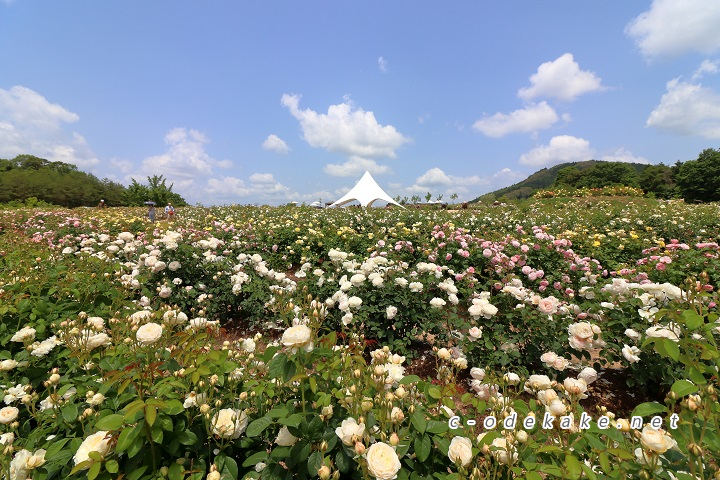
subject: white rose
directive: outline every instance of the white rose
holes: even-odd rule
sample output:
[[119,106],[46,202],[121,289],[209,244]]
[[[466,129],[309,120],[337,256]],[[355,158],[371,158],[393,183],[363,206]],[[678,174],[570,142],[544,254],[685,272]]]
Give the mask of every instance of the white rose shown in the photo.
[[395,283],[399,286],[404,287],[408,285],[408,280],[404,278],[400,277],[399,277],[395,279]]
[[279,432],[276,439],[275,438],[275,443],[280,446],[292,446],[298,441],[298,437],[296,437],[290,433],[289,429],[284,425]]
[[34,340],[36,332],[35,328],[28,327],[24,327],[21,329],[12,336],[11,341],[16,342],[30,342]]
[[594,368],[590,367],[586,367],[578,374],[578,378],[584,380],[588,385],[592,383],[597,380],[598,376],[597,372]]
[[86,341],[85,343],[86,351],[89,351],[101,346],[103,346],[111,343],[110,337],[105,333],[91,334],[91,332],[85,330],[81,333],[86,336]]
[[664,453],[668,450],[677,446],[677,442],[663,431],[654,429],[650,426],[646,424],[641,434],[640,441],[644,448],[660,454]]
[[13,369],[18,366],[18,362],[12,359],[8,359],[1,362],[0,363],[0,371],[8,371]]
[[470,337],[470,341],[474,341],[481,338],[482,336],[482,328],[480,327],[471,327],[468,332],[468,336]]
[[136,338],[139,343],[143,345],[150,345],[154,343],[161,338],[163,331],[162,326],[154,322],[150,322],[139,327],[136,333]]
[[470,371],[471,378],[481,381],[483,380],[486,374],[485,370],[481,368],[475,367],[473,367]]
[[340,438],[343,443],[348,446],[353,446],[358,439],[363,436],[365,428],[365,424],[363,423],[358,424],[354,418],[350,417],[342,421],[341,426],[337,427],[335,431],[336,435]]
[[3,407],[0,411],[0,424],[8,424],[16,420],[19,414],[19,409],[15,407]]
[[550,389],[552,383],[548,376],[544,375],[531,375],[527,380],[525,384],[525,390],[531,393],[534,389],[534,391]]
[[419,282],[412,282],[409,284],[409,288],[411,292],[418,293],[422,291],[423,289],[423,284]]
[[219,411],[212,417],[211,426],[211,430],[214,435],[222,438],[237,439],[246,430],[248,423],[248,418],[244,411],[236,409],[227,408]]
[[492,441],[491,447],[496,447],[492,452],[493,456],[501,463],[506,465],[510,465],[516,461],[518,457],[518,455],[512,445],[509,445],[505,438],[497,438]]
[[[75,466],[76,466],[83,462],[90,460],[89,453],[94,451],[99,453],[102,457],[106,455],[111,451],[112,438],[107,431],[99,431],[87,437],[80,446],[73,458]],[[87,465],[82,469],[87,469],[91,465]]]
[[442,299],[437,297],[433,297],[435,298],[431,299],[429,303],[430,303],[431,307],[436,308],[441,308],[446,305],[446,301]]
[[293,353],[297,352],[298,349],[301,348],[308,352],[313,351],[313,343],[311,340],[311,329],[305,325],[297,325],[287,329],[283,334],[280,342],[287,347],[291,348]]
[[629,346],[625,343],[622,351],[623,357],[631,363],[635,363],[640,361],[640,357],[638,356],[640,352],[639,348],[635,346]]
[[510,385],[518,385],[520,381],[520,377],[515,373],[508,373],[504,375],[504,380]]
[[370,446],[366,452],[366,457],[368,468],[368,472],[378,480],[394,480],[397,476],[397,472],[401,469],[401,464],[396,452],[390,445],[380,442]]
[[397,315],[398,311],[397,307],[393,306],[388,306],[386,310],[386,316],[388,320],[391,320]]
[[578,379],[574,379],[569,377],[564,380],[563,384],[566,391],[568,393],[575,396],[583,396],[587,390],[587,385],[584,380]]
[[466,437],[456,436],[452,439],[448,452],[448,456],[451,461],[457,464],[458,460],[462,466],[468,466],[472,460],[472,444],[470,439]]

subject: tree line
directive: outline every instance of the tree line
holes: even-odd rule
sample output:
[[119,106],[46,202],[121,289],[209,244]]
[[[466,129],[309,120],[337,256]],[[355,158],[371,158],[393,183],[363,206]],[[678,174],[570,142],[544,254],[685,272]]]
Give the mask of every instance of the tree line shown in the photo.
[[618,162],[597,162],[592,167],[582,170],[574,166],[566,167],[558,171],[553,187],[587,188],[600,188],[608,186],[627,186],[639,188],[657,198],[681,198],[691,202],[699,201],[708,202],[720,200],[720,149],[705,149],[696,159],[669,166],[663,164],[651,165],[630,164]]
[[188,204],[180,195],[172,191],[173,184],[168,185],[162,175],[148,177],[147,185],[141,184],[134,179],[128,187],[105,178],[101,180],[93,175],[78,170],[77,166],[61,162],[53,162],[35,156],[23,154],[11,159],[0,159],[0,204],[25,204],[31,198],[33,203],[38,201],[50,204],[72,208],[83,206],[97,206],[102,199],[107,206],[139,206],[148,201],[155,201],[159,206],[171,202],[178,207]]

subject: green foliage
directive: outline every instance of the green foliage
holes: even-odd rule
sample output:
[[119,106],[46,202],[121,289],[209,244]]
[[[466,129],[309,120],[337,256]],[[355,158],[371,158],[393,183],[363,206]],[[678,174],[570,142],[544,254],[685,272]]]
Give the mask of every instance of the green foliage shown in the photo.
[[698,159],[682,163],[677,169],[675,177],[675,181],[682,196],[686,201],[699,201],[710,202],[720,200],[720,150],[712,149],[707,149],[700,153]]

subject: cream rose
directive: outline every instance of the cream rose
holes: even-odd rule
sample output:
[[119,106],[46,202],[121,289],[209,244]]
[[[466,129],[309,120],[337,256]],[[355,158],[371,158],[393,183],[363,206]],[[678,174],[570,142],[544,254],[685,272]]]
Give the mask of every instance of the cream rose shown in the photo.
[[378,480],[394,480],[397,476],[397,472],[401,469],[401,464],[396,452],[390,445],[381,442],[377,442],[370,446],[366,452],[366,457],[369,473]]
[[335,433],[346,446],[353,446],[357,439],[363,436],[365,428],[365,424],[363,423],[358,424],[354,418],[350,417],[342,421],[341,426],[336,428]]
[[283,334],[280,342],[287,347],[290,347],[293,353],[297,352],[301,348],[307,352],[313,351],[313,343],[311,340],[311,329],[305,325],[297,325],[287,329]]
[[455,436],[452,440],[449,447],[448,454],[449,459],[455,464],[459,461],[462,466],[468,466],[472,460],[472,444],[470,439],[466,437]]
[[[75,467],[83,462],[90,460],[89,453],[92,452],[97,452],[102,456],[106,456],[111,450],[111,446],[112,438],[107,431],[99,431],[87,437],[80,446],[73,458]],[[82,469],[86,469],[90,467],[89,464]]]
[[275,443],[280,446],[292,446],[298,441],[298,437],[296,437],[290,433],[289,429],[284,425],[279,432],[275,440]]
[[19,409],[15,407],[11,407],[3,407],[0,411],[0,424],[8,424],[16,420],[19,414]]
[[507,442],[505,438],[497,438],[492,441],[491,447],[495,447],[492,452],[493,456],[498,460],[498,462],[506,465],[510,465],[518,459],[518,455],[513,446]]
[[18,366],[18,362],[13,359],[8,359],[0,362],[0,371],[8,371],[13,369]]
[[151,322],[145,324],[138,328],[136,334],[136,338],[139,343],[143,345],[150,345],[154,343],[161,338],[163,331],[163,327],[157,323]]
[[645,449],[661,454],[666,452],[667,450],[677,446],[677,442],[663,431],[654,429],[651,426],[647,425],[643,428],[640,439],[641,443]]
[[212,417],[211,426],[211,430],[213,434],[219,437],[224,438],[236,439],[240,437],[247,427],[248,423],[248,418],[244,411],[227,408],[219,411]]
[[552,385],[552,383],[548,376],[544,375],[531,375],[527,380],[525,384],[525,390],[531,393],[534,391],[550,389]]

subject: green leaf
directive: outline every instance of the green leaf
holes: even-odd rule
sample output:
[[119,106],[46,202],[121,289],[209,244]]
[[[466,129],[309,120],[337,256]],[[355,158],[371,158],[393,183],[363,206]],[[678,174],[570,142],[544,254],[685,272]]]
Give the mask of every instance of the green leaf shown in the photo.
[[686,380],[678,380],[671,386],[671,391],[675,393],[679,397],[683,397],[690,394],[694,393],[700,389],[697,386]]
[[105,467],[108,472],[111,473],[117,473],[119,470],[119,466],[118,462],[114,459],[111,459],[105,463]]
[[532,471],[531,472],[527,472],[525,476],[526,480],[543,480],[543,478],[539,473]]
[[655,349],[661,356],[665,357],[669,357],[674,360],[677,361],[679,358],[680,353],[678,345],[673,341],[666,338],[657,338],[655,341]]
[[581,465],[578,459],[572,455],[566,455],[565,460],[565,464],[567,468],[569,474],[572,479],[578,479],[582,474],[582,470]]
[[94,462],[88,471],[87,476],[88,480],[94,480],[99,475],[102,464],[102,463],[98,462]]
[[420,377],[416,375],[407,375],[409,376],[405,376],[400,380],[399,384],[402,385],[407,385],[411,383],[416,383],[421,381]]
[[656,402],[647,402],[639,405],[632,411],[632,416],[639,416],[643,417],[657,413],[666,412],[666,407]]
[[430,437],[426,435],[421,435],[423,436],[416,437],[414,441],[414,447],[417,459],[421,462],[425,462],[429,456],[432,450],[432,443]]
[[155,422],[157,415],[157,407],[156,407],[152,405],[146,405],[144,409],[145,413],[145,418],[148,425],[152,426]]
[[310,454],[307,463],[308,472],[312,478],[318,475],[318,471],[323,464],[323,455],[321,451],[316,451]]
[[423,432],[424,434],[427,427],[427,422],[424,415],[424,412],[417,408],[410,416],[411,421],[412,425],[422,434]]
[[428,433],[438,434],[445,433],[449,428],[448,423],[446,422],[438,421],[434,420],[430,420],[427,427],[425,431]]
[[78,416],[78,405],[70,403],[62,407],[61,411],[63,419],[68,423],[74,424],[77,420]]
[[224,476],[228,474],[228,478],[237,479],[238,477],[238,467],[237,463],[234,458],[226,456],[218,457],[223,459],[220,463],[219,468],[220,473]]
[[268,374],[269,378],[274,378],[279,379],[283,378],[283,374],[287,361],[287,357],[284,353],[280,353],[271,359],[268,365]]
[[286,418],[281,418],[277,421],[282,425],[289,426],[297,428],[303,421],[303,417],[301,414],[295,413]]
[[184,480],[184,467],[178,464],[173,462],[169,468],[168,475],[169,480]]
[[130,480],[139,480],[143,475],[149,466],[145,465],[141,465],[143,466],[139,466],[129,474],[128,473],[127,479]]
[[249,457],[245,459],[242,465],[244,467],[253,466],[261,462],[265,463],[267,461],[268,455],[266,451],[261,451],[255,453]]
[[194,445],[198,443],[198,438],[196,434],[190,430],[185,430],[181,432],[176,437],[181,444],[188,446]]
[[249,424],[246,431],[246,435],[251,438],[256,436],[263,432],[267,427],[273,423],[272,419],[268,417],[262,417],[255,420]]
[[96,424],[95,427],[98,430],[116,430],[122,427],[123,423],[123,415],[117,414],[111,414],[101,418]]
[[689,330],[695,330],[704,324],[704,317],[691,310],[684,310],[681,315],[683,322]]
[[441,391],[436,387],[430,387],[428,391],[428,395],[431,397],[435,399],[437,399],[441,398]]
[[171,399],[166,402],[166,405],[162,409],[163,412],[169,415],[176,415],[183,412],[185,410],[182,403],[176,399]]

